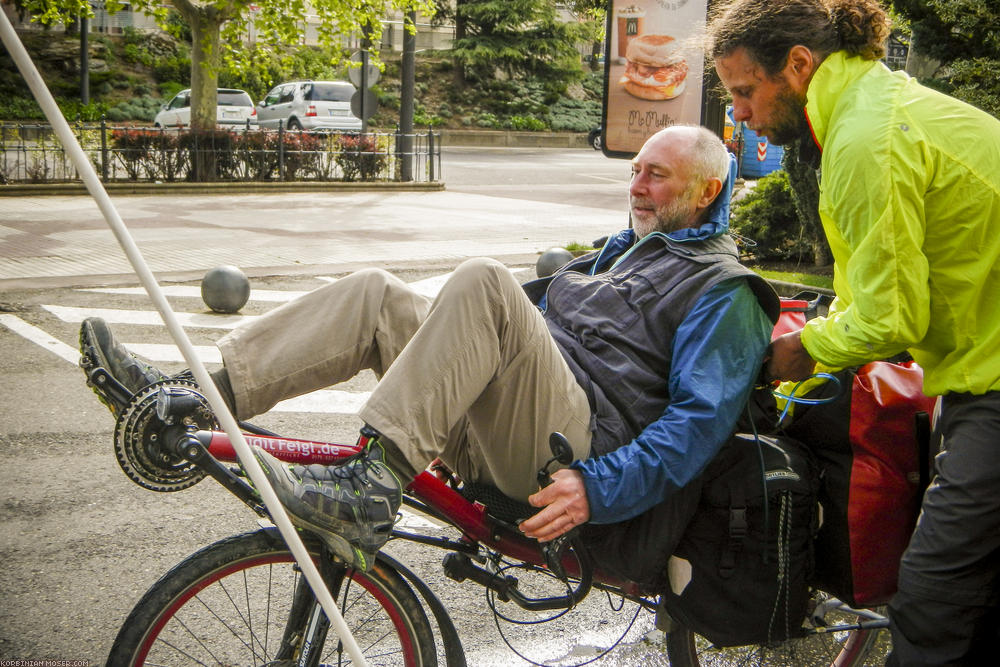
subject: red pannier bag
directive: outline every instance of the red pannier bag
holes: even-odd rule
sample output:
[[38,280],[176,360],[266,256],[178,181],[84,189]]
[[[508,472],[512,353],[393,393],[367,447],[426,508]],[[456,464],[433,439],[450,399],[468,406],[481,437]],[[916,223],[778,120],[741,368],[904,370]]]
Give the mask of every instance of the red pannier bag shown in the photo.
[[783,432],[807,445],[816,455],[821,471],[820,502],[822,513],[816,540],[815,585],[856,607],[868,607],[887,603],[895,591],[900,560],[914,527],[930,472],[930,419],[936,399],[922,394],[923,370],[913,361],[898,363],[878,361],[836,373],[841,385],[831,382],[806,394],[809,399],[837,396],[832,402],[820,405],[795,405],[795,416]]

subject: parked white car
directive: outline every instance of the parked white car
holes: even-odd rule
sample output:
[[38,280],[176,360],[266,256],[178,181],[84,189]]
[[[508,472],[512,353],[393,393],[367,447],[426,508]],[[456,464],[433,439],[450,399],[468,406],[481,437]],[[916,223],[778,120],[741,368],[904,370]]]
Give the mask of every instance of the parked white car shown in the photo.
[[281,84],[273,88],[257,106],[258,123],[261,128],[276,129],[280,122],[285,129],[360,131],[363,123],[351,112],[351,100],[356,91],[354,85],[346,81],[294,81]]
[[[245,91],[237,89],[225,89],[219,88],[217,92],[217,126],[222,127],[246,127],[248,120],[252,129],[257,127],[257,120],[256,109],[251,98]],[[154,118],[154,127],[186,127],[190,126],[191,111],[190,107],[191,89],[185,89],[175,95],[168,103],[164,105]]]

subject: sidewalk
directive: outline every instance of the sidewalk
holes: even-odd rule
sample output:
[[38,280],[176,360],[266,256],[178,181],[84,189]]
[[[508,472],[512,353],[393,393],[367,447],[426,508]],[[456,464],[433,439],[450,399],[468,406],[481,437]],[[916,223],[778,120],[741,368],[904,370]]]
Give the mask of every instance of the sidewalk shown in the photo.
[[[588,242],[618,228],[621,213],[579,205],[443,191],[398,192],[370,190],[338,193],[249,193],[223,197],[199,194],[183,195],[112,196],[113,202],[153,272],[163,281],[199,280],[209,268],[224,264],[236,265],[249,275],[298,275],[348,271],[367,266],[441,266],[477,256],[493,256],[509,264],[533,264],[541,251],[573,241]],[[6,198],[0,207],[0,291],[19,288],[137,284],[138,279],[92,198],[85,195]]]

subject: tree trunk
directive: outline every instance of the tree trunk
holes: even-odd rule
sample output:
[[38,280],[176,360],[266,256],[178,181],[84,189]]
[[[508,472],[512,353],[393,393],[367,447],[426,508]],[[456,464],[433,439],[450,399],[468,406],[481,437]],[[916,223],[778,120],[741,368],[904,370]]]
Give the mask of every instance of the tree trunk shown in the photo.
[[217,124],[217,96],[218,74],[221,63],[220,35],[221,25],[225,20],[213,5],[192,7],[185,15],[192,32],[191,75],[191,130],[196,136],[192,149],[192,177],[196,182],[208,182],[217,180],[216,155],[214,148],[213,134]]
[[[454,18],[455,30],[453,43],[463,39],[467,36],[466,21],[463,9],[463,5],[466,0],[455,0],[455,14]],[[453,84],[457,90],[463,90],[467,85],[464,68],[464,63],[457,59],[453,60]]]
[[221,65],[220,34],[222,21],[213,6],[199,7],[195,15],[187,17],[192,33],[191,74],[192,103],[191,110],[191,127],[197,130],[215,130],[217,118],[217,94],[218,72]]
[[819,214],[819,183],[816,171],[798,160],[799,144],[794,142],[785,146],[781,165],[788,175],[794,203],[800,219],[803,236],[808,239],[812,248],[814,266],[826,266],[832,262],[832,257]]
[[603,42],[594,40],[591,45],[591,54],[590,67],[593,72],[603,68],[602,64],[600,62],[600,56],[604,53]]
[[938,60],[922,55],[918,50],[917,41],[915,37],[911,37],[906,59],[905,72],[916,79],[923,81],[934,77],[941,64]]

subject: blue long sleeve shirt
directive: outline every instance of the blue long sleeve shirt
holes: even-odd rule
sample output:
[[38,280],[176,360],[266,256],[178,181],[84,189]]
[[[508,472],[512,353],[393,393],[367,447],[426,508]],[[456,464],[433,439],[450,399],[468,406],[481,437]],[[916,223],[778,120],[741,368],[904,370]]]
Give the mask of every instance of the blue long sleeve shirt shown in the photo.
[[721,283],[701,296],[679,327],[673,341],[673,362],[669,378],[670,402],[660,418],[650,424],[631,442],[606,455],[576,462],[571,466],[583,473],[593,523],[610,523],[627,520],[654,506],[695,478],[718,452],[733,430],[759,372],[774,327],[744,279],[731,279]]

